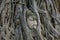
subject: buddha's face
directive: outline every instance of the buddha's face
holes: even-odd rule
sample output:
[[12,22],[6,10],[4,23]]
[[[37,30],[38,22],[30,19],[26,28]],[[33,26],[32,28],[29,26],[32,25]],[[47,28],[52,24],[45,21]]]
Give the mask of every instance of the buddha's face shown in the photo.
[[29,16],[27,20],[28,24],[30,28],[36,28],[37,24],[37,21],[33,19],[35,18],[31,17],[33,16]]

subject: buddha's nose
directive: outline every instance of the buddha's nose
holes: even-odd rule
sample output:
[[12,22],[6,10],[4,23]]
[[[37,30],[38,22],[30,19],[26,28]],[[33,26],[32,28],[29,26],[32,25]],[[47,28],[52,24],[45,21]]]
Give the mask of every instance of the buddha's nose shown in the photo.
[[37,25],[37,21],[34,21],[33,24],[36,25]]

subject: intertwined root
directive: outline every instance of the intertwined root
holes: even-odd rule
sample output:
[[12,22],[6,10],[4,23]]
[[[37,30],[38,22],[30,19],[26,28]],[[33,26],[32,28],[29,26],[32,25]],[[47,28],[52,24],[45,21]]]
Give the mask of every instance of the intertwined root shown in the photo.
[[1,0],[2,2],[0,4],[0,40],[60,40],[60,29],[59,31],[60,25],[60,21],[58,17],[58,13],[60,12],[58,12],[55,4],[56,4],[54,0]]

